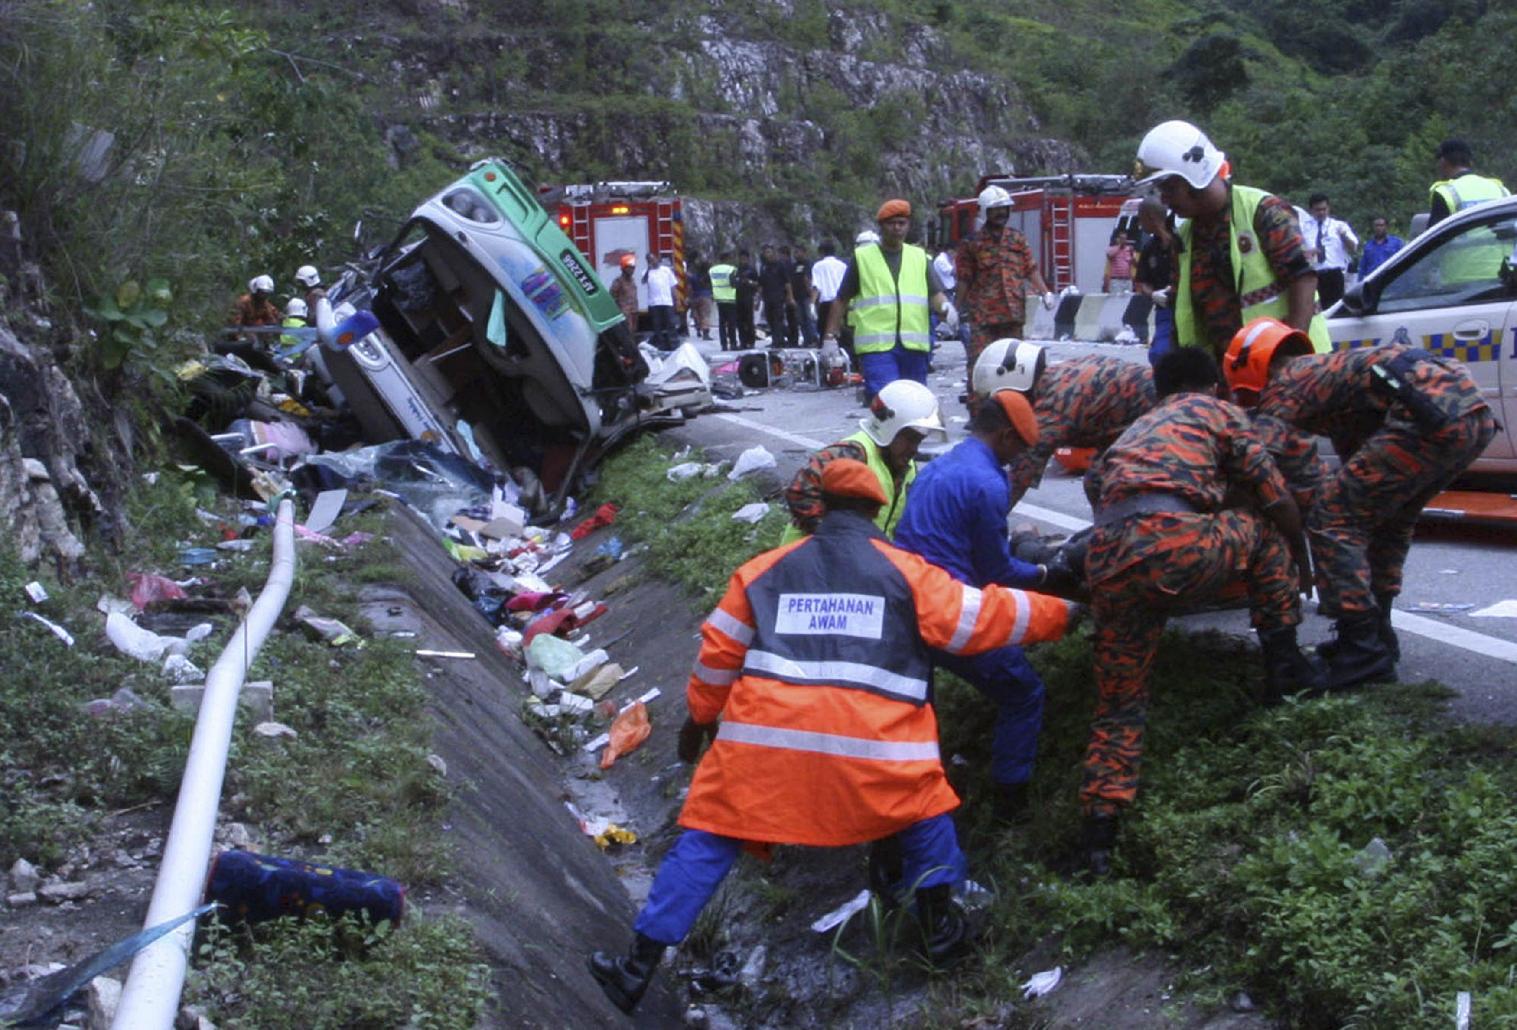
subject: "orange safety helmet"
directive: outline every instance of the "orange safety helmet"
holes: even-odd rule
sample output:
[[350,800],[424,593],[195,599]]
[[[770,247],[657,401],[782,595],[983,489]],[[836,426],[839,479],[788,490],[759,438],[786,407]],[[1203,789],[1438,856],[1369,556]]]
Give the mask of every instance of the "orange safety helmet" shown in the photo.
[[1307,334],[1271,317],[1260,317],[1243,326],[1233,337],[1223,360],[1223,370],[1227,383],[1234,393],[1246,395],[1248,404],[1253,404],[1268,382],[1270,366],[1277,355],[1303,355],[1313,353],[1313,346]]

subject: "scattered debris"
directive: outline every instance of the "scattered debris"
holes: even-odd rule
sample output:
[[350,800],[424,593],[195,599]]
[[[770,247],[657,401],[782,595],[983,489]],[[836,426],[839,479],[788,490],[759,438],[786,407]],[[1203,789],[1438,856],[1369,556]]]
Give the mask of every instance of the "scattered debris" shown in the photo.
[[28,583],[24,587],[24,591],[33,604],[43,604],[50,598],[44,586],[39,581],[33,581]]
[[361,649],[366,643],[362,637],[344,623],[338,620],[319,616],[307,606],[302,605],[294,612],[294,617],[307,631],[313,639],[322,640],[334,647],[353,646]]
[[26,892],[33,891],[41,883],[41,875],[33,864],[22,858],[18,858],[9,870],[9,875],[12,888],[17,892]]
[[444,758],[436,753],[429,753],[426,758],[426,762],[441,776],[446,778],[448,774],[448,767]]
[[777,467],[776,457],[766,448],[762,445],[756,445],[740,454],[727,478],[734,481],[754,472]]
[[233,849],[217,854],[207,879],[206,898],[222,905],[224,916],[251,923],[292,916],[300,916],[319,911],[331,916],[362,912],[375,923],[386,919],[397,925],[403,918],[406,889],[399,882],[381,875]]
[[847,901],[812,922],[811,929],[817,933],[827,933],[846,923],[852,916],[867,906],[872,896],[871,890],[865,888]]
[[348,495],[347,489],[324,490],[318,494],[304,525],[305,529],[312,533],[322,534],[332,525],[340,514]]
[[1517,599],[1506,599],[1470,613],[1471,617],[1480,618],[1517,618]]
[[151,605],[158,602],[183,599],[188,596],[185,590],[178,582],[158,574],[135,572],[129,574],[128,578],[131,582],[130,601],[138,611],[144,611]]
[[287,725],[277,722],[269,721],[257,724],[253,730],[254,734],[269,739],[275,739],[287,737],[292,739],[298,736],[297,731]]
[[1381,837],[1376,836],[1354,856],[1353,862],[1362,874],[1372,879],[1381,875],[1390,863],[1393,854]]
[[117,649],[141,661],[158,662],[169,654],[183,654],[190,644],[208,636],[213,630],[211,623],[201,623],[189,630],[184,637],[162,636],[139,626],[124,614],[113,611],[106,616],[106,635]]
[[1472,603],[1446,602],[1418,602],[1402,609],[1409,612],[1429,614],[1455,614],[1469,611],[1476,606]]
[[762,520],[768,514],[771,508],[767,502],[753,502],[742,507],[733,513],[732,519],[750,524],[755,524]]
[[73,636],[62,626],[34,612],[26,611],[19,613],[18,617],[35,621],[41,624],[68,647],[73,647],[75,642]]
[[590,817],[581,812],[572,802],[564,801],[565,806],[584,834],[591,837],[600,848],[606,849],[614,845],[636,843],[638,839],[635,833],[605,817]]
[[418,649],[413,652],[417,657],[431,657],[457,659],[474,659],[478,656],[473,652],[461,651],[449,651],[425,649]]
[[1060,984],[1062,977],[1062,966],[1057,966],[1052,969],[1034,974],[1030,979],[1021,985],[1024,999],[1040,998],[1052,992]]
[[652,732],[645,702],[637,701],[617,715],[609,730],[609,743],[602,753],[599,764],[601,769],[609,769],[620,756],[631,752],[643,743]]

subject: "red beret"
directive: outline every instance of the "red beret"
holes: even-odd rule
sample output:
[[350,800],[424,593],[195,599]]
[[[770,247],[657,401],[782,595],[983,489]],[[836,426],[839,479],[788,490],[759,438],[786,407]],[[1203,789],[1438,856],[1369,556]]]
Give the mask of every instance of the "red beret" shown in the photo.
[[910,217],[912,208],[908,201],[901,199],[891,199],[884,202],[878,210],[876,218],[877,222],[882,222],[888,219],[898,217]]
[[1000,406],[1011,424],[1028,447],[1038,443],[1040,435],[1036,416],[1031,405],[1024,394],[1016,390],[1004,389],[994,393],[992,397]]
[[822,493],[865,499],[883,505],[887,503],[887,499],[877,477],[864,463],[851,459],[842,458],[827,463],[823,469],[821,479]]

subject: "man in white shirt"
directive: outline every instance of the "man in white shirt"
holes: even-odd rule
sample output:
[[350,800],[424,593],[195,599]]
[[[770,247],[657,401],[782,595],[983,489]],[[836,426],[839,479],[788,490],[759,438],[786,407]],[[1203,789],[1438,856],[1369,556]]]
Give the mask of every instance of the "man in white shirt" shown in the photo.
[[648,269],[644,277],[648,292],[652,332],[651,342],[662,351],[674,350],[678,343],[675,332],[674,297],[678,282],[677,277],[673,270],[665,266],[658,254],[650,252],[648,256]]
[[811,267],[812,298],[816,306],[818,327],[825,327],[828,323],[828,313],[836,297],[847,268],[847,263],[835,256],[836,246],[831,239],[820,242],[818,252],[822,255]]
[[1310,214],[1301,223],[1302,238],[1317,275],[1317,290],[1320,307],[1325,310],[1340,299],[1344,292],[1346,272],[1351,258],[1357,251],[1360,241],[1346,222],[1330,216],[1329,199],[1326,194],[1316,193],[1309,200]]

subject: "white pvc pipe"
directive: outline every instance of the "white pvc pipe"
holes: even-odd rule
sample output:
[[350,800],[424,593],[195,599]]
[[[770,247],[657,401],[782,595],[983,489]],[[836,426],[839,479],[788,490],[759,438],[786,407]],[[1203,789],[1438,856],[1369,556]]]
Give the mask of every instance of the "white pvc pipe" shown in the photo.
[[[293,502],[287,499],[279,504],[274,528],[271,566],[266,585],[208,674],[170,831],[144,925],[149,928],[198,907],[204,890],[238,697],[248,670],[282,610],[293,582],[296,567]],[[112,1025],[113,1030],[171,1030],[176,1018],[195,929],[191,920],[138,953],[131,966]]]

